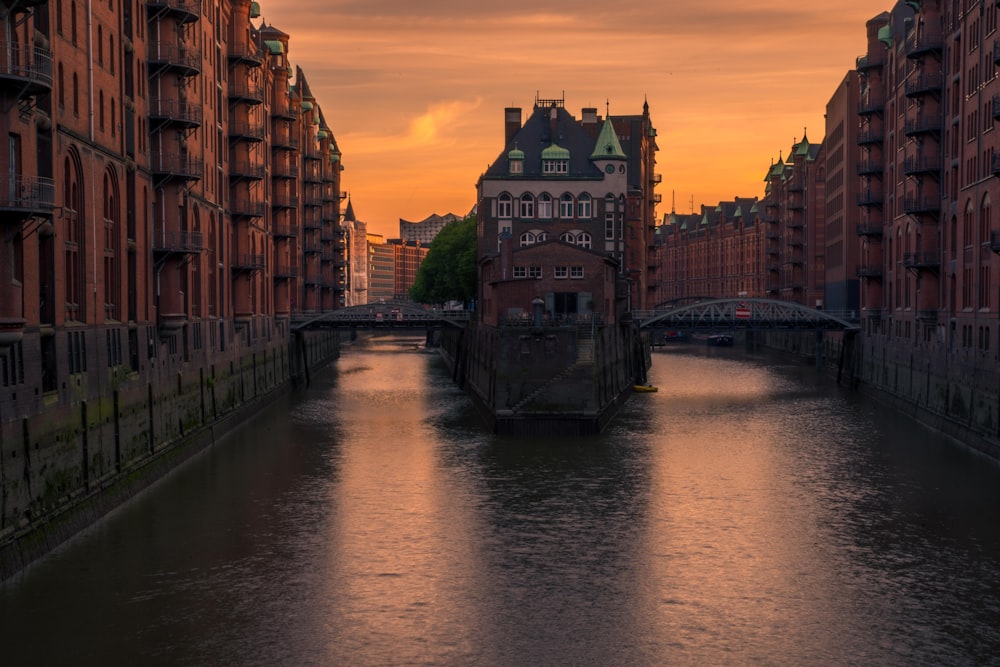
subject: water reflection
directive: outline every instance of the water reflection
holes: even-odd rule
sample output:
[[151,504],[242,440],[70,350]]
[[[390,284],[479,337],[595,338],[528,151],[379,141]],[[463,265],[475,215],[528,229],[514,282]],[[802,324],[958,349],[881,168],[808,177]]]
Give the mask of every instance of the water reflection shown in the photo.
[[356,344],[309,392],[284,398],[234,437],[214,448],[71,544],[0,588],[0,626],[10,664],[493,665],[550,664],[986,664],[1000,652],[1000,472],[935,435],[816,378],[811,368],[691,347],[656,355],[651,378],[661,391],[635,396],[602,436],[570,439],[514,439],[489,436],[436,357],[413,340],[385,339]]

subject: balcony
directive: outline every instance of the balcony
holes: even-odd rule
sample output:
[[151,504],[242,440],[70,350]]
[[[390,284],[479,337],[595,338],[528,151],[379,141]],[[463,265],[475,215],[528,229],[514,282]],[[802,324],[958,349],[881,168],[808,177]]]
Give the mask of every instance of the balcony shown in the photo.
[[857,145],[862,146],[876,144],[882,144],[884,140],[884,131],[880,128],[872,128],[868,127],[859,131],[857,138]]
[[858,105],[858,115],[862,116],[882,113],[884,109],[884,101],[880,99],[875,99],[873,100],[862,100]]
[[228,59],[231,64],[244,64],[255,67],[261,66],[264,61],[264,54],[255,44],[249,43],[244,44],[232,44],[228,53]]
[[152,75],[170,72],[183,77],[190,77],[199,74],[201,69],[200,52],[195,49],[168,42],[149,42],[148,61]]
[[193,22],[199,19],[202,4],[201,0],[147,0],[146,5],[150,12],[150,18],[156,18],[160,16],[167,15],[172,17],[183,24]]
[[298,135],[286,128],[284,129],[276,129],[272,131],[271,140],[271,145],[272,149],[277,149],[289,151],[299,150],[300,142]]
[[309,183],[322,183],[322,178],[321,174],[319,170],[314,168],[307,167],[304,171],[303,178],[304,182]]
[[306,240],[303,246],[304,252],[308,254],[320,254],[322,251],[322,245],[319,241],[313,240]]
[[940,134],[942,127],[942,122],[940,116],[926,115],[921,115],[916,118],[906,120],[904,133],[909,137],[927,134]]
[[881,160],[876,160],[868,158],[858,163],[857,168],[857,176],[866,176],[881,175],[884,170],[884,165]]
[[881,206],[883,203],[883,193],[875,190],[865,190],[857,194],[857,205],[860,206],[870,207]]
[[916,252],[905,253],[903,257],[903,264],[904,268],[917,271],[922,270],[937,270],[940,265],[940,261],[939,254],[935,251],[922,251]]
[[882,238],[884,230],[884,223],[864,222],[856,224],[856,234],[860,237],[867,237]]
[[263,141],[265,135],[265,131],[263,123],[248,121],[230,123],[229,128],[229,135],[230,139],[255,143]]
[[316,219],[306,219],[303,223],[303,228],[308,231],[309,230],[322,230],[322,224],[320,220]]
[[288,103],[282,104],[280,102],[271,108],[271,116],[276,119],[293,121],[298,119],[300,116],[300,109],[292,107]]
[[859,278],[874,279],[881,279],[883,276],[883,267],[879,264],[858,264],[856,268],[856,274]]
[[939,94],[942,88],[943,82],[943,78],[941,74],[922,74],[915,76],[911,76],[905,81],[904,90],[905,95],[912,98],[921,96],[927,94]]
[[55,205],[55,185],[53,179],[47,178],[14,174],[0,175],[0,220],[9,221],[19,221],[31,215],[50,215]]
[[864,316],[869,319],[882,319],[883,315],[883,309],[879,308],[868,307],[864,309]]
[[276,223],[272,225],[272,233],[275,238],[296,238],[298,235],[298,230],[297,225]]
[[307,272],[305,278],[305,282],[306,286],[316,286],[321,287],[325,284],[322,277],[320,274],[313,272]]
[[53,81],[53,59],[50,51],[32,46],[14,43],[0,43],[0,83],[4,90],[27,95],[39,95],[51,92]]
[[254,105],[261,104],[264,100],[264,92],[263,87],[258,81],[244,78],[235,78],[230,80],[228,90],[228,97],[231,102],[237,102]]
[[884,53],[876,52],[877,53],[860,56],[856,60],[856,69],[861,73],[865,73],[877,69],[881,69],[885,63],[885,57]]
[[908,176],[930,176],[939,177],[941,170],[941,162],[939,158],[935,157],[915,156],[904,159],[904,174]]
[[273,193],[271,197],[271,203],[272,209],[294,209],[298,207],[298,200],[297,196],[283,193]]
[[154,127],[167,125],[186,129],[196,128],[201,126],[203,122],[203,111],[201,106],[192,104],[184,100],[155,97],[150,99],[149,110],[150,119]]
[[274,279],[288,279],[297,278],[299,275],[299,268],[296,266],[280,264],[276,266],[274,273]]
[[265,212],[265,204],[261,201],[254,201],[247,197],[236,197],[231,202],[230,214],[235,218],[256,217],[263,217]]
[[271,172],[273,178],[293,179],[297,179],[299,175],[299,168],[297,164],[285,164],[272,162]]
[[241,160],[230,163],[230,178],[234,180],[253,180],[258,181],[263,179],[265,174],[265,169],[264,165],[253,164],[247,160]]
[[927,33],[918,31],[910,35],[905,44],[907,58],[915,59],[931,53],[941,53],[943,46],[943,36],[939,33]]
[[916,196],[904,197],[903,206],[904,213],[911,215],[930,215],[940,213],[940,197]]
[[182,180],[200,180],[204,172],[204,166],[202,161],[192,156],[174,153],[164,153],[150,152],[150,169],[157,178],[161,180],[177,179]]
[[265,269],[264,254],[235,254],[232,266],[232,271],[257,271]]
[[162,231],[158,233],[154,232],[152,245],[154,253],[170,253],[199,254],[204,250],[203,236],[202,232],[184,231]]

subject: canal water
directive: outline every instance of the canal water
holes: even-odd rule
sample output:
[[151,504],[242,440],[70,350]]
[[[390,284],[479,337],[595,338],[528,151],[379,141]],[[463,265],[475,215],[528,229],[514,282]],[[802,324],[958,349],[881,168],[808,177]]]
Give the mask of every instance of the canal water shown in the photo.
[[69,544],[0,586],[0,663],[10,665],[996,665],[1000,655],[1000,468],[816,376],[813,367],[784,364],[732,350],[683,346],[655,353],[651,379],[660,392],[635,395],[603,435],[577,439],[509,439],[486,434],[465,396],[452,385],[439,359],[412,340],[378,339],[347,348],[333,368],[315,376],[312,389],[288,397]]

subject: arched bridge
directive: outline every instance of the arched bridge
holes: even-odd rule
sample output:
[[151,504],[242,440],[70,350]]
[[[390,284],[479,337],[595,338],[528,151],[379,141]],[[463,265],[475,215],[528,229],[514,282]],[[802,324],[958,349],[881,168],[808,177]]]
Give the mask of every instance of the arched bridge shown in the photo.
[[468,311],[456,310],[424,309],[405,302],[386,302],[384,303],[360,305],[343,308],[308,319],[296,322],[292,327],[293,331],[342,328],[394,328],[399,329],[449,325],[463,327],[468,320]]
[[820,331],[858,331],[859,325],[855,316],[824,311],[789,302],[759,298],[728,298],[724,299],[710,299],[678,306],[664,310],[644,311],[632,311],[633,318],[641,328],[716,331],[739,329],[765,330]]

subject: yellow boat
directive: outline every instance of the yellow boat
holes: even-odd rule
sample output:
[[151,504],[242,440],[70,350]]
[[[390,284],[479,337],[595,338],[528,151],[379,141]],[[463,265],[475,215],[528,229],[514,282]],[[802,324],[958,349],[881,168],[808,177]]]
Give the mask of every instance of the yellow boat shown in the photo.
[[638,384],[633,387],[633,391],[640,393],[657,392],[658,388],[654,386],[650,385],[640,385]]

